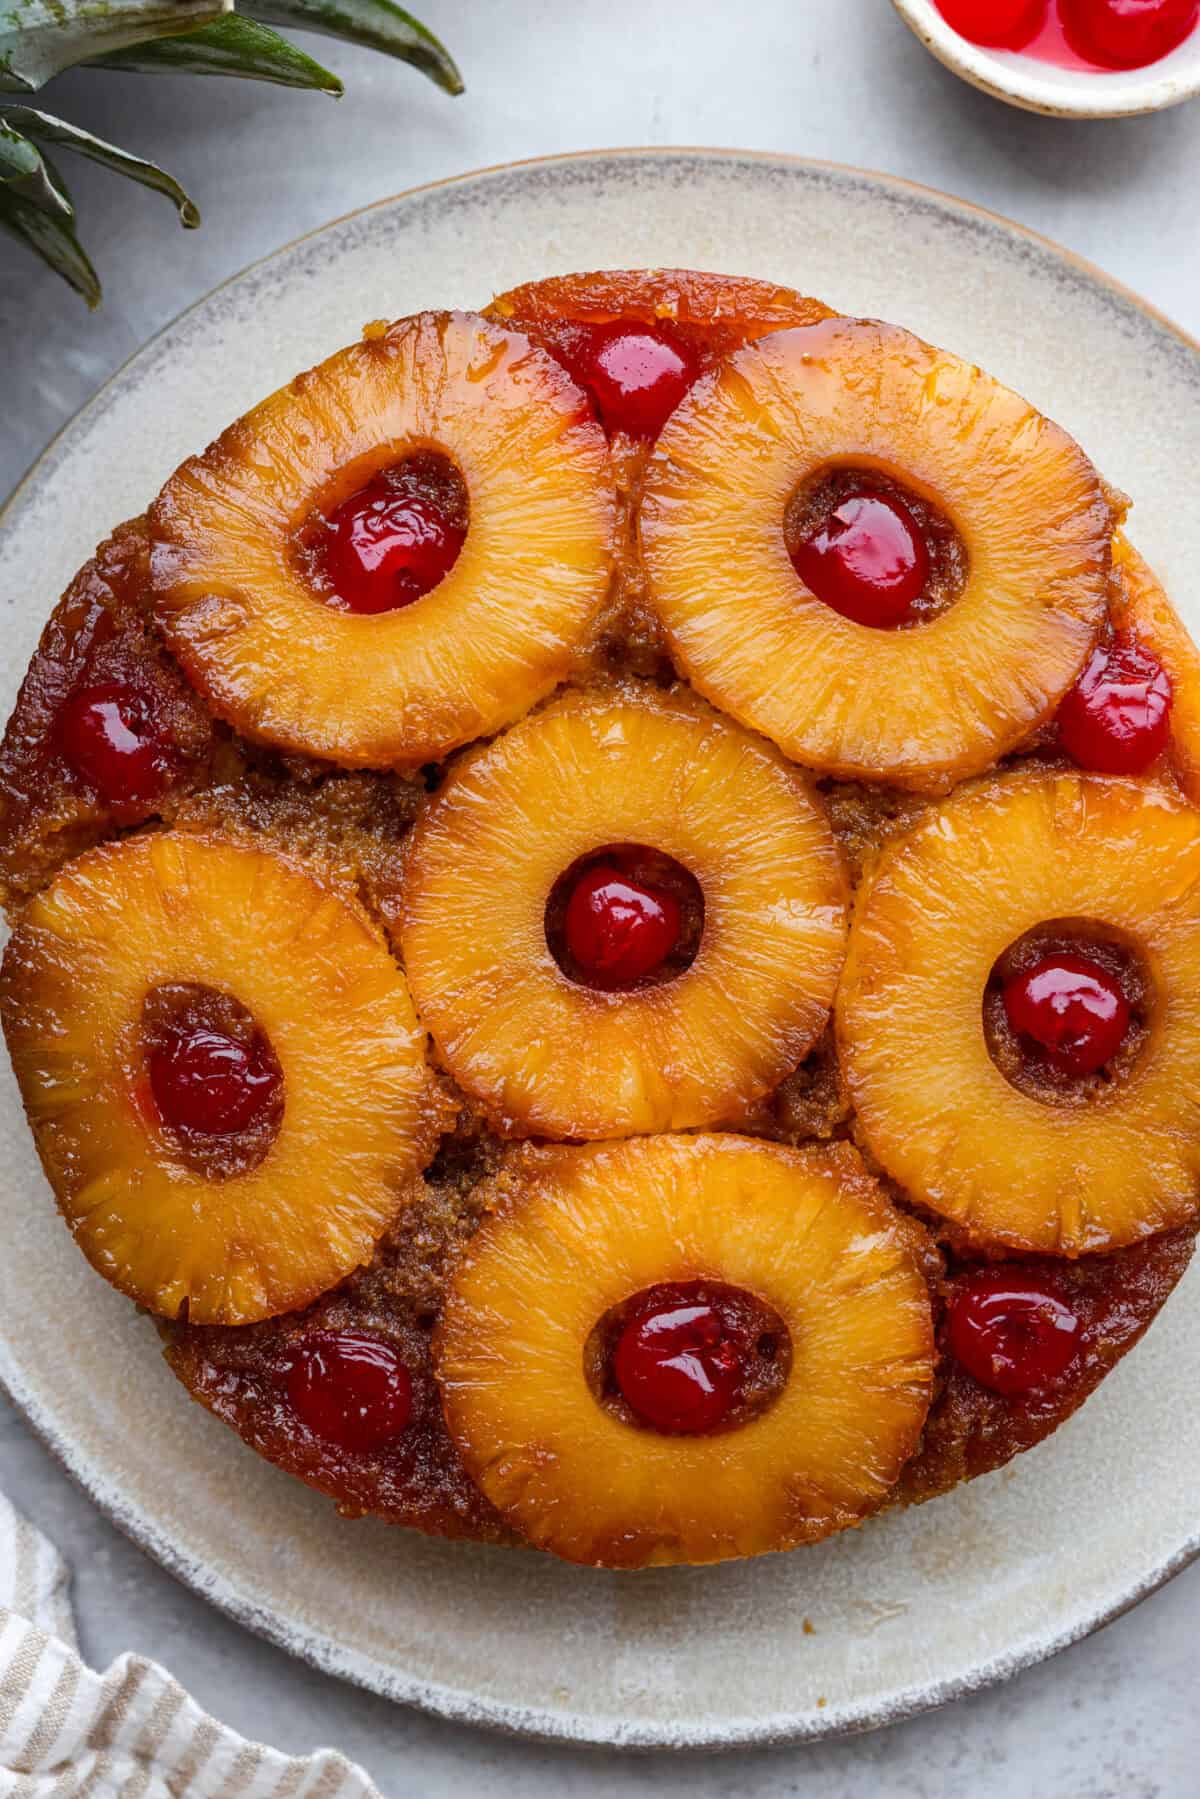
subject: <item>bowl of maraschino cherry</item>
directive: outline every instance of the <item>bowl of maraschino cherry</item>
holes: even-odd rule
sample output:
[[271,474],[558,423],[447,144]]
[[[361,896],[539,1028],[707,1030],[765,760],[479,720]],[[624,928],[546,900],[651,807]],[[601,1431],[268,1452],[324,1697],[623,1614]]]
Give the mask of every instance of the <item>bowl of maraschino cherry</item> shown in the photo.
[[987,92],[1022,107],[1054,116],[1104,118],[1159,110],[1200,95],[1200,0],[893,0],[893,5],[931,52],[953,71]]

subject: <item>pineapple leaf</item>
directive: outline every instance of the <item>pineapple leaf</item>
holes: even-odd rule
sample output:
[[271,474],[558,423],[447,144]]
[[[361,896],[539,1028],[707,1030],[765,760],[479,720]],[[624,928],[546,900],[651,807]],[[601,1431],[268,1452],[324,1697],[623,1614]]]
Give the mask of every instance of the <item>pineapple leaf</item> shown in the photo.
[[57,216],[69,222],[73,219],[73,209],[69,197],[55,182],[36,146],[5,120],[0,112],[0,191],[8,190],[21,196],[43,211]]
[[463,82],[455,61],[439,40],[419,21],[391,0],[238,0],[243,13],[266,24],[300,29],[369,47],[412,64],[451,95],[463,92]]
[[[15,191],[12,185],[0,184],[0,228],[23,243],[82,295],[91,310],[100,304],[101,288],[96,271],[78,240],[71,222],[59,215],[46,212],[25,195]],[[55,186],[62,186],[52,165],[47,165]]]
[[232,10],[233,0],[10,0],[0,11],[0,91],[33,92],[59,72],[102,52],[150,39],[193,30]]
[[0,104],[0,125],[15,126],[31,139],[69,149],[168,197],[176,206],[181,224],[188,229],[200,224],[199,210],[175,179],[156,165],[66,122],[31,107]]
[[35,146],[0,117],[0,183],[24,183],[42,176],[44,172],[41,158]]
[[186,35],[155,39],[93,58],[90,67],[153,73],[169,72],[242,77],[341,96],[344,87],[340,79],[267,26],[234,14]]

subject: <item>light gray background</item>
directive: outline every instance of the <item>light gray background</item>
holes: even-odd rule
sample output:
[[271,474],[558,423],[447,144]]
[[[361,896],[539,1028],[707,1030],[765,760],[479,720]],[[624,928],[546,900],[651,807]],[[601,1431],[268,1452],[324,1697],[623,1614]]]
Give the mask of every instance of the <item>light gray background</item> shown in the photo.
[[[84,233],[107,286],[106,309],[95,318],[5,239],[0,239],[0,493],[8,490],[54,432],[122,360],[180,309],[246,263],[331,217],[413,184],[512,158],[617,144],[702,143],[790,151],[887,170],[972,198],[1057,238],[1137,288],[1187,328],[1200,334],[1199,105],[1145,120],[1071,125],[1020,115],[963,86],[929,59],[882,0],[596,0],[426,0],[424,15],[460,55],[469,94],[453,103],[405,69],[311,39],[308,46],[347,79],[343,102],[235,83],[69,75],[47,92],[50,107],[171,166],[207,215],[201,233],[181,234],[161,200],[86,168],[71,167]],[[216,1615],[147,1561],[90,1508],[13,1414],[0,1407],[0,1482],[72,1561],[85,1654],[100,1664],[129,1647],[160,1658],[210,1707],[243,1731],[294,1751],[329,1740],[367,1766],[390,1799],[461,1794],[594,1799],[645,1790],[697,1799],[797,1794],[828,1799],[1194,1799],[1200,1788],[1196,1681],[1200,1570],[1192,1571],[1100,1635],[1004,1688],[881,1734],[818,1748],[690,1759],[629,1759],[508,1742],[420,1718],[309,1672]]]

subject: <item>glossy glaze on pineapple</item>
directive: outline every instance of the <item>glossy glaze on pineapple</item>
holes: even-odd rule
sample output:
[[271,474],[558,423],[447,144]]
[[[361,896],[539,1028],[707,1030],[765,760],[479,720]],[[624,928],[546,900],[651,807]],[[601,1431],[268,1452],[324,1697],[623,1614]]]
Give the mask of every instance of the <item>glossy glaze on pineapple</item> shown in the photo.
[[[150,618],[143,525],[138,520],[118,532],[74,582],[45,630],[0,754],[0,875],[10,911],[88,844],[155,819],[273,842],[366,902],[397,948],[403,920],[405,837],[445,773],[436,767],[408,776],[339,772],[315,758],[272,753],[211,722],[157,636]],[[445,1428],[431,1357],[448,1274],[478,1226],[481,1195],[507,1153],[503,1135],[442,1074],[438,1078],[455,1120],[411,1205],[381,1241],[372,1263],[304,1311],[244,1327],[163,1326],[168,1360],[192,1393],[268,1458],[331,1496],[347,1516],[368,1513],[444,1535],[517,1541],[468,1474]],[[615,575],[590,648],[574,662],[572,685],[601,692],[634,681],[660,691],[678,681],[649,601],[634,523],[653,440],[653,407],[677,384],[682,392],[739,345],[771,331],[828,317],[826,308],[768,284],[672,273],[645,277],[604,276],[538,283],[495,301],[490,316],[538,341],[586,384],[594,363],[593,401],[608,431],[619,504]],[[1003,1462],[1056,1428],[1146,1328],[1187,1264],[1194,1232],[1186,1227],[1127,1250],[1052,1265],[1062,1302],[1079,1312],[1080,1352],[1040,1390],[997,1393],[945,1354],[925,1430],[893,1497],[920,1501]],[[130,684],[166,741],[161,791],[125,805],[106,796],[63,754],[60,715],[73,693],[99,689],[102,698]],[[1115,629],[1137,634],[1172,677],[1174,736],[1156,772],[1200,793],[1200,659],[1144,565],[1119,541],[1108,605]],[[405,1405],[385,1399],[403,1427],[341,1440],[320,1433],[321,1406],[304,1407],[298,1370],[340,1340],[377,1340],[407,1386]],[[798,1066],[736,1120],[738,1129],[784,1145],[850,1139],[855,1128],[828,1031]],[[894,787],[822,778],[817,783],[852,880],[923,815],[928,800]],[[940,1345],[946,1350],[952,1306],[977,1260],[926,1216],[919,1236]],[[934,610],[951,603],[961,572],[956,538],[920,498],[908,515],[931,559],[922,590]],[[853,495],[842,479],[789,519],[791,537],[814,536]],[[1067,749],[1052,726],[1019,747],[1021,762],[1050,768],[1067,766]],[[866,488],[896,500],[886,477]]]

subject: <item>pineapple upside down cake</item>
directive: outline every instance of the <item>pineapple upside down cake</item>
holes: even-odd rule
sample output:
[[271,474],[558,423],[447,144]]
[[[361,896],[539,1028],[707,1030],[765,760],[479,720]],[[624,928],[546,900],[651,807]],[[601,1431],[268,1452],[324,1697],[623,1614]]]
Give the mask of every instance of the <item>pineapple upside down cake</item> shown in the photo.
[[644,270],[540,280],[473,313],[428,313],[383,325],[262,402],[172,476],[144,516],[120,527],[72,581],[42,634],[0,753],[0,884],[12,926],[0,987],[3,1024],[34,1137],[66,1223],[94,1268],[157,1320],[170,1366],[192,1395],[263,1455],[357,1515],[617,1568],[712,1561],[799,1546],[997,1467],[1062,1424],[1148,1327],[1192,1254],[1200,1164],[1200,660],[1165,593],[1121,532],[1126,505],[1066,433],[979,369],[908,334],[753,279]]

